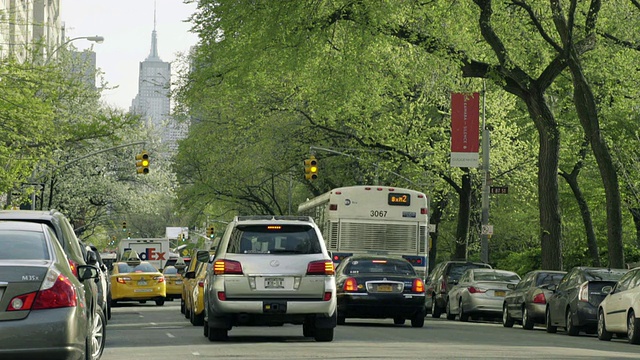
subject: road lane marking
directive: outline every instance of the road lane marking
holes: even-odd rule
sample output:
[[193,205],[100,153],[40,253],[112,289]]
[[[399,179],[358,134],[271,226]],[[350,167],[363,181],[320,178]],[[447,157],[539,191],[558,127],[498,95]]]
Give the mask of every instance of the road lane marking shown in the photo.
[[170,338],[175,338],[175,336],[170,333],[166,333],[166,335]]

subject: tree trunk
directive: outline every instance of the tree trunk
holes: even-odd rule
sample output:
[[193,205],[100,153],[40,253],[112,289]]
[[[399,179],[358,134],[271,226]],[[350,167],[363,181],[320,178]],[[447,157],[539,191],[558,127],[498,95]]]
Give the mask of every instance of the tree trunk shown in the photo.
[[640,208],[631,208],[630,210],[635,225],[636,235],[636,246],[640,248]]
[[589,208],[587,203],[577,181],[576,174],[568,174],[560,172],[562,177],[566,180],[572,190],[578,204],[583,221],[587,238],[587,243],[589,252],[591,259],[592,266],[601,267],[598,246],[593,226],[593,223]]
[[429,257],[428,261],[429,273],[436,264],[437,258],[438,241],[439,227],[442,217],[444,213],[444,209],[447,205],[447,200],[441,195],[440,198],[432,207],[431,214],[429,221],[430,224],[436,224],[436,232],[429,234],[431,241],[431,247],[429,250]]
[[454,260],[467,260],[466,255],[467,241],[469,234],[470,213],[471,195],[471,181],[468,168],[464,168],[465,173],[462,177],[462,185],[458,192],[459,197],[458,218],[456,231]]

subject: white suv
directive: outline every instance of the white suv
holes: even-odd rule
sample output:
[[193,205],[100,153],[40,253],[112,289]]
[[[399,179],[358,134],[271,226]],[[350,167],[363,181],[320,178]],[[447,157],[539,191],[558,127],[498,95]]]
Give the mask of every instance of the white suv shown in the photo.
[[336,291],[334,266],[318,227],[310,217],[292,216],[237,216],[227,227],[216,253],[212,267],[208,270],[205,281],[205,308],[204,335],[212,341],[226,340],[228,331],[234,326],[275,326],[287,323],[303,325],[303,336],[314,337],[316,341],[332,341],[337,320],[336,313]]

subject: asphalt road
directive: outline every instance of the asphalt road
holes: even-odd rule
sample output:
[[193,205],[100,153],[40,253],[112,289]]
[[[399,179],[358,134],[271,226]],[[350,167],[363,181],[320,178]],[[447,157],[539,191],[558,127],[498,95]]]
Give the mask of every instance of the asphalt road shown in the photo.
[[229,331],[229,341],[213,343],[203,336],[203,328],[194,326],[179,312],[179,301],[172,301],[159,308],[152,302],[145,304],[125,304],[112,309],[112,318],[107,327],[107,341],[102,360],[161,359],[188,360],[193,359],[394,359],[402,358],[419,359],[640,359],[640,346],[627,344],[626,339],[614,339],[609,342],[599,341],[595,335],[567,336],[560,328],[558,334],[549,334],[540,326],[529,332],[516,325],[512,328],[503,328],[500,323],[487,321],[463,323],[427,317],[424,328],[412,328],[409,322],[401,326],[393,324],[393,320],[347,320],[347,324],[336,328],[334,342],[317,343],[313,339],[302,337],[302,326],[287,325],[280,327],[237,327]]

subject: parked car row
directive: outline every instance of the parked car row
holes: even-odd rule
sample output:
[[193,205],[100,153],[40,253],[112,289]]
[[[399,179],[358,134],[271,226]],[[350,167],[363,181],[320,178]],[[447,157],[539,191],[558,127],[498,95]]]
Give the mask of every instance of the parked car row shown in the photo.
[[[80,242],[67,218],[59,211],[3,210],[0,215],[0,313],[0,358],[90,359],[95,360],[100,358],[104,350],[107,306],[106,300],[107,285],[102,283],[103,272],[95,251]],[[35,347],[32,339],[39,339]]]

